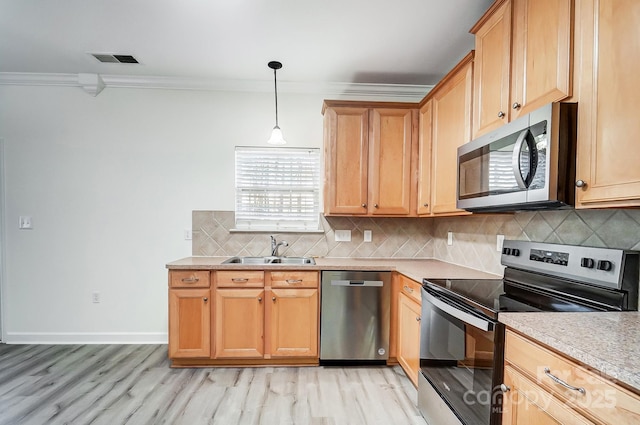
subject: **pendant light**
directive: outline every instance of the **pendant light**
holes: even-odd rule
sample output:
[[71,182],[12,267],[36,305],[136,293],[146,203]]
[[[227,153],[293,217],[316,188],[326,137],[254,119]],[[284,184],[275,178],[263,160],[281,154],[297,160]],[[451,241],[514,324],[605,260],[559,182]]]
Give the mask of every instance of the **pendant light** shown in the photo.
[[278,114],[277,91],[277,84],[276,71],[282,68],[282,63],[276,61],[272,61],[268,63],[268,67],[274,71],[274,78],[275,100],[275,125],[272,131],[271,136],[267,142],[268,144],[277,145],[282,145],[287,144],[283,137],[282,131],[278,125]]

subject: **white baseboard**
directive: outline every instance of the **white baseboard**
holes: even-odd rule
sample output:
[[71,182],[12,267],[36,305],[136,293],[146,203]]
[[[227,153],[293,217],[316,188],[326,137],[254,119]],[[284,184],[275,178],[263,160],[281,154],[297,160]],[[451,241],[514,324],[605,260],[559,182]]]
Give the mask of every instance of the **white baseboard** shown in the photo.
[[167,344],[168,340],[168,334],[164,332],[97,332],[93,333],[85,332],[7,332],[3,342],[7,344]]

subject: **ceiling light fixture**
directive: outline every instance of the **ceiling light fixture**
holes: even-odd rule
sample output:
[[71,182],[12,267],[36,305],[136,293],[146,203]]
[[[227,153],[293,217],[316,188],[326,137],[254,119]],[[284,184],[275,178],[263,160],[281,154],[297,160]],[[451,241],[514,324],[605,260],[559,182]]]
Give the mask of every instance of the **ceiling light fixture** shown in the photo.
[[271,136],[267,142],[269,144],[278,145],[282,145],[287,144],[283,137],[282,131],[278,125],[278,114],[277,91],[277,82],[276,71],[282,68],[282,63],[276,61],[272,61],[268,63],[268,67],[274,71],[274,78],[275,100],[275,125],[272,131]]

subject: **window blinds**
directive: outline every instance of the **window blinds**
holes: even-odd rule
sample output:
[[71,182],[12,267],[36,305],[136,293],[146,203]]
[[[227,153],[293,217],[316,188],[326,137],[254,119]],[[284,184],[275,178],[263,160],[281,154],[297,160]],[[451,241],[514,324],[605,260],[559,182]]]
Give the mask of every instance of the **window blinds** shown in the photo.
[[320,150],[312,148],[282,148],[236,147],[235,153],[236,203],[235,221],[237,230],[317,230],[319,225],[320,157]]

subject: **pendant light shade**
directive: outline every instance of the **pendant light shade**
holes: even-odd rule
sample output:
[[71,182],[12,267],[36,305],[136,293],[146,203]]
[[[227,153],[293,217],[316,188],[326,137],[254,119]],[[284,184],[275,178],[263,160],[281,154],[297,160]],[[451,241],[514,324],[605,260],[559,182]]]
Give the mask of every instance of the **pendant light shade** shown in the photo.
[[272,131],[271,136],[267,142],[268,144],[277,145],[282,145],[287,144],[283,137],[282,131],[278,125],[278,114],[277,91],[277,82],[276,71],[282,68],[282,63],[276,61],[272,61],[268,63],[268,67],[274,71],[274,81],[275,103],[275,125]]

